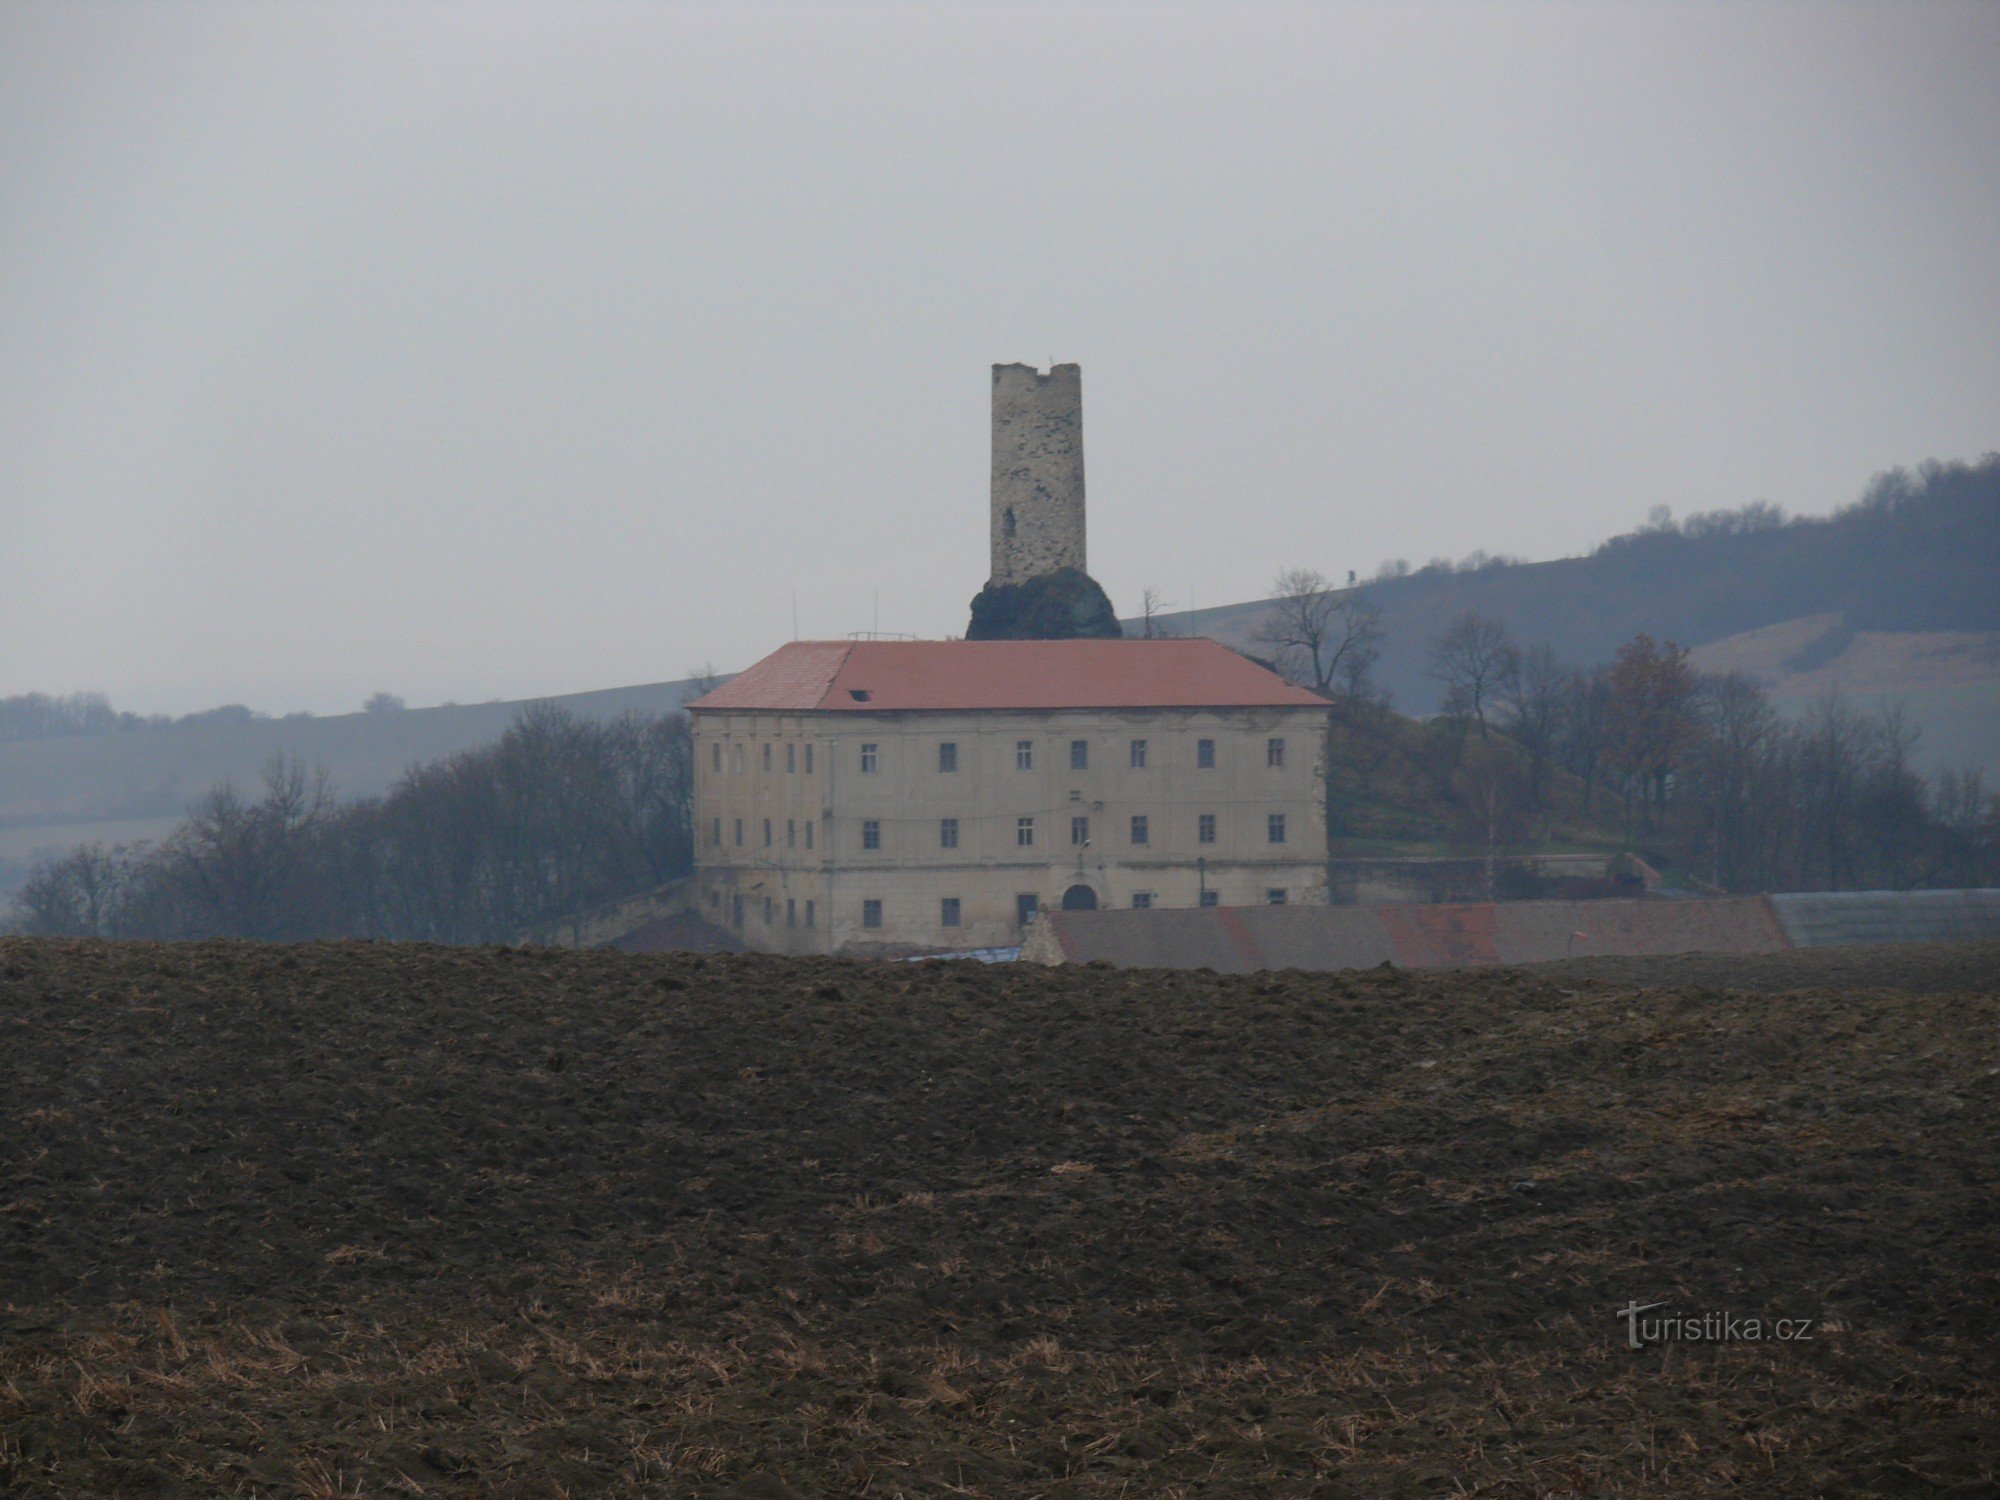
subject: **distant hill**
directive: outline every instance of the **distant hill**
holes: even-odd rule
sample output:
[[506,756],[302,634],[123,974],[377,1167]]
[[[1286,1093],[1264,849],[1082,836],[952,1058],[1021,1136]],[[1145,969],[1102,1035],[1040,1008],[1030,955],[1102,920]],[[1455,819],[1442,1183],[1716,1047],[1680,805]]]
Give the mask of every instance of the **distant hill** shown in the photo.
[[330,717],[245,718],[0,743],[0,898],[17,886],[35,859],[87,842],[126,843],[161,837],[179,821],[188,805],[225,778],[253,787],[279,753],[328,771],[341,799],[380,794],[412,765],[493,743],[529,702],[550,701],[586,719],[608,719],[629,711],[658,716],[677,709],[692,686],[687,680],[529,700],[357,713]]
[[[1925,734],[1919,757],[1933,765],[1984,764],[2000,775],[2000,454],[1974,464],[1933,464],[1881,476],[1860,501],[1825,519],[1785,520],[1769,506],[1714,513],[1613,538],[1587,556],[1540,563],[1497,561],[1431,567],[1365,582],[1361,591],[1380,609],[1386,634],[1379,673],[1401,711],[1422,716],[1436,712],[1441,690],[1427,675],[1428,645],[1454,617],[1468,610],[1499,619],[1522,646],[1545,642],[1573,666],[1603,662],[1638,632],[1695,648],[1695,661],[1707,670],[1744,670],[1765,683],[1782,706],[1795,707],[1832,688],[1865,702],[1900,696]],[[1173,633],[1210,635],[1255,652],[1254,632],[1270,605],[1253,602],[1161,617]]]

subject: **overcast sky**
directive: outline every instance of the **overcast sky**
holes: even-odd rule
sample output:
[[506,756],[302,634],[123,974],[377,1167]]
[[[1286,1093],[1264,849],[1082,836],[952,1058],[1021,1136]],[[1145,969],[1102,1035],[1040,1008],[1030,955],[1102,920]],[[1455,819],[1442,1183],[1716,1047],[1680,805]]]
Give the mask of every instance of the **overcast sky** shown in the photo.
[[1879,469],[2000,448],[2000,5],[530,5],[10,4],[0,6],[0,692],[102,690],[132,709],[350,710],[379,688],[421,704],[585,690],[748,664],[799,631],[885,629],[955,635],[986,572],[989,368],[994,361],[1083,364],[1092,571],[1128,612],[1145,584],[1197,606],[1255,597],[1283,565],[1368,573],[1388,557],[1575,554],[1666,503],[1680,513],[1765,499],[1812,514],[1851,500]]

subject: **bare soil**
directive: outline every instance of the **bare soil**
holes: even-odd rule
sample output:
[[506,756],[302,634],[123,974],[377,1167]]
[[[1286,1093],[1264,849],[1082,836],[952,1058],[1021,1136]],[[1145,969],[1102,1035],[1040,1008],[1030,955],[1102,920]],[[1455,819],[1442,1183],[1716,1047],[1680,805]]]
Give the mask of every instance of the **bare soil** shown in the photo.
[[[27,1495],[1399,1495],[2000,1495],[2000,945],[1548,966],[1538,971],[1250,975],[361,945],[115,945],[0,940],[0,1489]],[[1629,1344],[1618,1310],[1636,1301],[1681,1314],[1813,1320],[1809,1340]]]

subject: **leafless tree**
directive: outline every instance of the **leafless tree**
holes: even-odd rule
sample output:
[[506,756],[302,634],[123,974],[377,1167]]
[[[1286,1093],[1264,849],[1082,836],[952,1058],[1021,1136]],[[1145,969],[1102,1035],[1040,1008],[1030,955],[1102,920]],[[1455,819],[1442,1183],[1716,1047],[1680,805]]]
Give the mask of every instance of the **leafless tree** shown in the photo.
[[1556,742],[1558,762],[1582,781],[1584,793],[1583,811],[1588,815],[1603,767],[1609,733],[1610,686],[1607,673],[1602,667],[1571,674],[1564,688]]
[[1447,714],[1470,718],[1478,725],[1483,739],[1487,732],[1486,710],[1509,692],[1519,670],[1519,655],[1502,622],[1468,611],[1458,616],[1431,644],[1429,674],[1445,688],[1443,707]]
[[1520,655],[1519,668],[1507,692],[1505,728],[1529,757],[1528,800],[1539,805],[1546,768],[1556,749],[1565,698],[1571,676],[1548,646],[1540,643]]
[[1165,599],[1159,589],[1149,585],[1142,590],[1141,603],[1142,625],[1142,637],[1150,639],[1168,637],[1174,633],[1160,617],[1164,610],[1174,608],[1174,601]]
[[1336,590],[1322,574],[1305,568],[1282,571],[1273,582],[1271,603],[1252,638],[1270,650],[1282,673],[1330,699],[1340,696],[1335,682],[1364,690],[1383,634],[1377,610],[1354,590]]
[[178,884],[197,929],[190,936],[234,936],[281,941],[311,935],[318,931],[317,904],[324,894],[318,838],[335,811],[330,785],[323,770],[310,776],[299,763],[280,754],[267,767],[263,799],[253,803],[227,781],[210,792],[163,847],[162,855],[179,876]]
[[1770,791],[1769,758],[1780,725],[1766,695],[1758,685],[1736,672],[1700,683],[1701,736],[1689,760],[1690,796],[1705,824],[1710,884],[1722,889],[1737,889],[1758,865],[1758,850],[1766,843],[1767,823],[1783,804],[1762,794]]
[[686,683],[679,701],[683,705],[712,691],[720,684],[720,676],[712,663],[705,661],[700,664],[686,668]]
[[14,917],[23,930],[49,936],[100,937],[113,935],[113,916],[126,869],[125,850],[107,851],[101,843],[76,847],[69,855],[37,867],[14,897]]

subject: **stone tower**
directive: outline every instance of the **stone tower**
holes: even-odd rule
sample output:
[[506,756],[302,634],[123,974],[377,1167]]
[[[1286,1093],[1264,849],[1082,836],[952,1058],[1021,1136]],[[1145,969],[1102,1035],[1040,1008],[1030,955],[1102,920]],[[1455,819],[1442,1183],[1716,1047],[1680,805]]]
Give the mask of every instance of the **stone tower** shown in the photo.
[[991,584],[1014,584],[1064,568],[1086,573],[1084,469],[1079,365],[1055,364],[1046,375],[1022,363],[992,366]]

